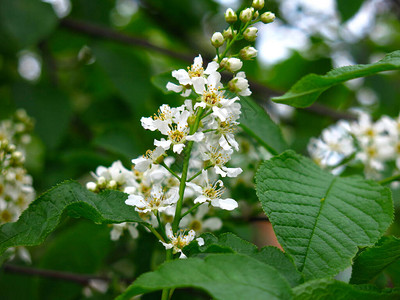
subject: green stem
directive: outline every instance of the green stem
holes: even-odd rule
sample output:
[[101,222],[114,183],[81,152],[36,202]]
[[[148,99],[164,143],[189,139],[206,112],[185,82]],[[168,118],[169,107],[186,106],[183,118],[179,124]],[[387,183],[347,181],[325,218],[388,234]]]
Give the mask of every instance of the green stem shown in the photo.
[[164,226],[161,220],[159,211],[156,212],[156,216],[160,229],[162,234],[165,240],[169,239],[168,238],[166,235]]
[[213,166],[214,165],[210,165],[208,166],[202,170],[199,171],[188,180],[186,181],[189,182],[191,181],[200,175],[201,173],[202,175],[202,171],[205,170],[206,170]]
[[196,209],[202,204],[204,203],[198,203],[196,204],[187,211],[186,212],[182,214],[181,218],[185,217],[187,215],[192,212],[192,211]]
[[[193,145],[193,141],[189,141],[185,148],[185,155],[183,164],[182,173],[180,180],[179,193],[179,199],[177,203],[176,208],[174,220],[172,226],[173,232],[176,233],[178,229],[179,224],[181,217],[181,213],[183,201],[184,192],[186,187],[186,182],[189,165],[190,156]],[[189,134],[191,135],[195,133],[199,127],[201,116],[203,112],[203,108],[200,107],[197,112],[195,121],[192,127],[191,125]]]
[[384,179],[380,181],[378,181],[379,184],[384,185],[388,184],[394,181],[399,181],[400,179],[400,174],[399,174],[392,176]]
[[167,170],[171,173],[170,174],[177,178],[179,180],[181,179],[176,173],[163,162],[161,162],[160,165],[161,165]]
[[165,242],[165,240],[155,229],[151,224],[145,223],[141,223],[141,224],[149,229],[160,241]]

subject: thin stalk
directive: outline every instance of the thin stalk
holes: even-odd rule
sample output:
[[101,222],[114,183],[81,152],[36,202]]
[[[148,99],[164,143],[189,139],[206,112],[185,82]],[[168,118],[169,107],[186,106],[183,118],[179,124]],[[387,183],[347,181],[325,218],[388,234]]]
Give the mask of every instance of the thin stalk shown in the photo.
[[[161,300],[169,300],[171,298],[172,294],[174,291],[174,289],[173,289],[166,288],[162,290],[162,295]],[[166,261],[170,261],[172,258],[172,249],[168,249],[167,251],[166,249]]]
[[186,212],[182,214],[181,218],[185,217],[187,215],[196,209],[202,204],[204,203],[198,203],[196,204],[187,211]]
[[206,170],[213,166],[214,165],[210,165],[205,168],[199,171],[189,179],[186,181],[189,182],[191,181],[200,175],[201,173],[202,175],[202,171],[205,170]]
[[140,223],[144,226],[150,230],[160,241],[165,242],[165,240],[155,229],[151,224],[145,223]]
[[384,185],[388,184],[394,181],[399,181],[400,179],[400,174],[399,174],[392,176],[384,179],[380,181],[378,181],[379,184]]
[[161,232],[165,240],[166,238],[166,240],[169,238],[167,238],[163,224],[161,220],[159,211],[156,212],[156,217],[160,228],[161,230]]
[[[185,154],[180,182],[179,191],[179,199],[177,203],[176,208],[174,220],[172,226],[173,232],[176,233],[178,229],[179,224],[181,217],[181,213],[183,201],[184,192],[186,187],[186,182],[189,165],[190,156],[193,145],[193,141],[189,141],[185,148]],[[199,127],[201,116],[203,112],[203,108],[200,107],[197,112],[195,121],[193,126],[191,126],[189,134],[191,135],[195,133]]]
[[166,170],[170,172],[170,174],[177,178],[179,180],[181,179],[176,173],[163,162],[161,162],[160,165],[162,165]]

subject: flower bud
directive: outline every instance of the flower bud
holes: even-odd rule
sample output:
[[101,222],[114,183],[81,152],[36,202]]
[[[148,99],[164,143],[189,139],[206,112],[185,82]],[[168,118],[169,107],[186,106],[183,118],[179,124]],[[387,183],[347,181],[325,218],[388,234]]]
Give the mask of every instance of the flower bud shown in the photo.
[[228,83],[228,87],[231,92],[236,93],[242,96],[247,96],[251,95],[251,90],[250,92],[248,81],[244,72],[238,72],[234,78]]
[[237,21],[237,14],[230,8],[228,8],[225,13],[225,19],[227,23],[231,24]]
[[108,184],[108,188],[111,189],[116,189],[117,187],[117,182],[114,180],[110,180]]
[[239,15],[240,20],[244,23],[246,23],[252,20],[254,9],[255,8],[248,8],[240,12],[240,17]]
[[254,12],[252,20],[256,20],[258,18],[259,14],[258,10],[257,12],[256,10],[255,13]]
[[238,34],[237,33],[237,30],[233,30],[233,32],[231,28],[227,28],[229,29],[223,31],[223,33],[222,33],[225,39],[232,39],[234,35]]
[[275,19],[275,14],[271,12],[266,12],[262,14],[260,18],[263,23],[266,24],[273,22]]
[[98,178],[98,185],[103,185],[107,182],[106,181],[105,177],[101,176]]
[[252,5],[253,8],[257,10],[261,10],[264,6],[264,0],[253,0]]
[[222,59],[220,63],[220,67],[222,68],[226,67],[226,64],[228,60],[229,59],[225,57],[225,58]]
[[243,35],[246,40],[252,42],[256,40],[257,36],[258,29],[255,27],[250,27],[246,29]]
[[249,60],[256,57],[258,52],[254,47],[248,46],[240,50],[240,57],[244,60]]
[[226,60],[225,67],[228,71],[232,72],[236,72],[241,69],[243,64],[241,60],[237,58],[230,58]]
[[212,37],[211,40],[212,45],[217,48],[218,48],[224,44],[224,36],[219,32],[215,32]]
[[90,191],[94,192],[96,190],[97,186],[97,184],[93,182],[89,182],[86,184],[86,188]]

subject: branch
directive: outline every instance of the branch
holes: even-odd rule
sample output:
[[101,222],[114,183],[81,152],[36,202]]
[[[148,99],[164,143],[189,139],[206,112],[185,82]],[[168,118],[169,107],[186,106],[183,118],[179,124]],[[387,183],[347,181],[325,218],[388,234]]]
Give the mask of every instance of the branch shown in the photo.
[[[187,62],[192,63],[194,55],[179,52],[161,47],[151,43],[144,39],[116,31],[103,26],[97,25],[90,23],[67,18],[60,21],[60,26],[74,31],[98,38],[110,40],[124,44],[135,46],[147,49]],[[312,105],[304,110],[306,110],[316,114],[327,116],[335,120],[343,119],[352,120],[357,119],[354,115],[344,112],[339,112],[323,105],[315,103]],[[273,96],[277,96],[283,93],[274,91],[260,83],[249,79],[249,83],[253,91],[259,98],[259,103],[263,102]]]
[[123,33],[101,26],[86,22],[69,19],[69,18],[60,20],[60,26],[77,32],[104,39],[110,40],[129,45],[136,46],[144,48],[158,52],[162,54],[188,62],[192,62],[193,56],[167,49],[153,44],[142,38],[136,37]]
[[88,285],[91,280],[101,280],[109,283],[112,279],[104,276],[89,275],[79,274],[67,272],[51,270],[41,269],[34,268],[21,266],[10,264],[4,264],[3,269],[5,272],[22,274],[36,276],[44,277],[61,280],[70,281],[83,285]]

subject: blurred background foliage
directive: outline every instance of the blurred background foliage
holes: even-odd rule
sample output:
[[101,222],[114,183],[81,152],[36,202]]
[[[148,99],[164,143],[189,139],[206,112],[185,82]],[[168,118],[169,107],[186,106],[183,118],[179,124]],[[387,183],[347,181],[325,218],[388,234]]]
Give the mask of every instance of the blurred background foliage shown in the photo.
[[[223,13],[227,7],[239,8],[250,5],[252,1],[174,0],[0,0],[0,119],[8,118],[17,108],[24,108],[35,121],[35,132],[27,154],[27,167],[34,180],[34,186],[39,194],[56,184],[70,178],[86,181],[90,172],[100,165],[108,166],[118,158],[128,167],[131,160],[152,147],[153,135],[140,127],[140,117],[152,115],[161,104],[179,105],[181,98],[176,95],[166,95],[157,88],[158,79],[153,77],[159,74],[186,67],[199,52],[209,61],[215,54],[209,40],[212,32],[225,29]],[[351,64],[375,62],[386,53],[400,49],[400,0],[326,0],[322,1],[294,0],[267,0],[265,8],[277,14],[277,20],[273,24],[260,26],[257,47],[260,57],[244,66],[255,99],[281,127],[289,147],[306,154],[306,146],[310,138],[319,135],[322,129],[342,118],[349,119],[355,117],[346,111],[352,107],[362,107],[376,117],[385,114],[396,117],[400,110],[400,74],[391,72],[349,82],[331,89],[320,97],[318,103],[307,109],[296,109],[271,103],[268,98],[281,94],[305,74],[312,73],[323,74],[335,67]],[[114,288],[106,294],[95,293],[93,298],[108,299],[121,288],[115,282],[119,278],[132,278],[157,265],[163,252],[161,245],[141,232],[141,237],[135,243],[125,235],[117,244],[109,240],[109,228],[81,220],[65,219],[57,231],[49,237],[43,246],[32,248],[33,267],[92,274],[106,273],[112,270],[115,277],[109,284]],[[82,284],[1,272],[0,277],[1,299],[77,299],[82,297]],[[251,239],[251,228],[247,224],[226,223],[225,228]],[[256,201],[254,191],[239,185],[233,194]],[[400,231],[395,222],[392,231],[398,235]]]

